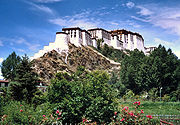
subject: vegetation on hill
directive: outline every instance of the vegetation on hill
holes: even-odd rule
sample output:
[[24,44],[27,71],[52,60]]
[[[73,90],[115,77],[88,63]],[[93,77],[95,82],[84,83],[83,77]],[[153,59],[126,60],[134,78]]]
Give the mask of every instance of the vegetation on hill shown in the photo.
[[121,62],[121,66],[120,73],[115,72],[111,74],[111,78],[109,82],[119,93],[120,98],[121,97],[125,94],[127,90],[132,90],[135,95],[145,93],[145,92],[150,93],[150,91],[155,91],[156,95],[160,95],[160,88],[162,92],[161,91],[162,96],[168,97],[172,99],[173,100],[180,100],[180,60],[172,53],[171,49],[166,50],[166,48],[165,47],[161,45],[156,49],[148,56],[144,55],[144,53],[136,49],[133,51],[126,51],[127,55],[123,51],[114,49],[105,44],[102,47],[103,40],[98,40],[99,42],[98,46],[96,50],[109,58],[113,59],[114,61]]
[[44,81],[49,82],[51,82],[50,81],[56,73],[61,71],[70,73],[75,72],[78,66],[84,66],[86,69],[91,71],[96,70],[110,70],[114,67],[117,67],[117,65],[112,65],[110,61],[106,58],[92,49],[92,48],[86,46],[78,47],[74,46],[73,44],[69,43],[69,48],[68,52],[64,52],[58,53],[58,52],[54,50],[49,52],[45,54],[41,57],[33,60],[33,68]]
[[[42,92],[37,89],[36,84],[39,78],[32,68],[32,64],[29,60],[27,56],[20,58],[20,61],[14,66],[14,70],[7,71],[5,74],[14,74],[13,77],[6,77],[11,80],[9,88],[1,88],[1,92],[3,92],[0,96],[0,124],[57,124],[74,123],[72,124],[81,123],[95,123],[100,124],[104,123],[117,124],[130,124],[134,123],[145,124],[159,124],[158,120],[150,115],[144,116],[144,113],[157,114],[152,111],[163,107],[162,111],[158,110],[158,113],[169,111],[167,108],[178,110],[174,113],[179,114],[179,103],[164,103],[172,100],[174,102],[180,100],[180,60],[174,55],[170,49],[167,50],[161,45],[148,56],[144,55],[144,53],[137,50],[126,52],[127,54],[119,50],[115,50],[105,44],[103,47],[100,43],[98,49],[98,51],[116,61],[121,62],[121,69],[117,72],[113,72],[109,75],[105,70],[104,61],[107,63],[107,68],[112,66],[109,60],[102,56],[98,57],[100,55],[93,50],[82,48],[75,48],[65,63],[64,60],[66,56],[56,55],[55,52],[44,55],[52,58],[50,60],[43,58],[48,64],[52,63],[54,68],[56,68],[55,64],[63,64],[67,66],[70,65],[70,60],[74,62],[71,66],[78,69],[68,72],[60,72],[52,74],[53,76],[46,92]],[[86,69],[89,65],[95,67],[101,66],[104,70],[95,70],[93,71]],[[13,62],[16,58],[9,59],[9,57],[3,62]],[[164,102],[162,107],[162,102],[156,102],[156,107],[148,105],[161,100]],[[7,63],[7,65],[3,65],[2,68],[10,65],[14,65],[14,63]],[[96,65],[90,65],[93,60],[96,60]],[[46,72],[50,69],[45,68],[41,72]],[[84,57],[83,52],[90,55]],[[38,65],[42,64],[36,60]],[[97,57],[92,57],[94,53]],[[141,105],[140,101],[145,102]],[[86,60],[85,64],[82,60]],[[134,111],[132,107],[136,108]],[[153,110],[150,111],[151,106]],[[75,54],[78,57],[74,57]]]
[[145,91],[147,92],[151,89],[157,89],[158,93],[159,96],[160,88],[162,89],[162,93],[161,93],[163,96],[171,94],[170,96],[174,98],[175,100],[179,100],[180,99],[180,95],[178,94],[180,90],[180,60],[174,55],[170,49],[166,50],[163,46],[159,45],[159,47],[155,50],[148,56],[146,56],[141,52],[137,50],[130,52],[130,55],[126,55],[122,62],[120,74],[120,82],[124,84],[127,89],[131,89],[135,94],[139,94]]
[[[98,39],[97,41],[98,45],[97,43],[97,48],[92,47],[94,48],[93,49],[97,50],[99,52],[110,59],[111,59],[117,62],[121,62],[122,60],[125,56],[126,55],[124,51],[122,50],[114,49],[113,47],[106,45],[108,44],[101,45],[103,44],[103,40],[102,39]],[[130,52],[128,50],[127,49],[126,53]]]

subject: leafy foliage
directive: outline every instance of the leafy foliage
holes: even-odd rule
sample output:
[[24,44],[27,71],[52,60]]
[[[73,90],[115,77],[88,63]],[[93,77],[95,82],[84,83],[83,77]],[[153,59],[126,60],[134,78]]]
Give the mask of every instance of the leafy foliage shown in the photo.
[[180,84],[180,60],[174,55],[170,49],[166,50],[164,46],[159,45],[159,47],[153,51],[150,55],[151,56],[146,56],[142,53],[144,52],[140,52],[137,50],[131,51],[129,55],[126,55],[122,62],[122,67],[120,73],[120,77],[121,83],[125,85],[127,89],[132,89],[135,94],[139,94],[144,91],[149,91],[149,88],[157,88],[158,90],[162,87],[163,88],[162,95],[167,94],[169,94],[174,91],[177,91],[178,87]]
[[[113,103],[114,95],[109,84],[107,84],[109,77],[105,72],[98,71],[90,72],[92,73],[85,71],[78,71],[74,74],[69,76],[70,77],[64,77],[68,75],[67,74],[59,73],[56,78],[52,80],[51,85],[49,88],[48,93],[48,101],[52,103],[58,103],[58,107],[62,109],[63,114],[64,118],[63,123],[79,123],[82,119],[84,117],[100,123],[103,122],[110,122],[110,118],[112,117],[114,108]],[[84,68],[78,68],[82,70]],[[71,79],[65,79],[67,78],[73,78]]]
[[10,81],[13,81],[16,74],[16,66],[20,63],[21,59],[19,56],[17,56],[15,52],[14,52],[10,54],[2,63],[1,69],[2,75],[4,78]]
[[37,90],[36,85],[36,84],[38,80],[38,78],[36,74],[34,73],[32,67],[31,69],[31,64],[27,56],[25,55],[26,56],[22,58],[21,62],[17,65],[16,69],[16,73],[15,78],[14,77],[15,82],[12,82],[11,81],[9,89],[10,88],[11,97],[16,100],[25,100],[25,101],[30,103],[32,98],[35,95],[33,95],[36,91]]
[[105,43],[102,47],[102,44],[99,48],[98,46],[96,50],[105,56],[117,62],[121,62],[122,60],[125,56],[126,55],[123,51],[123,50],[114,49],[113,47],[110,47],[106,44]]

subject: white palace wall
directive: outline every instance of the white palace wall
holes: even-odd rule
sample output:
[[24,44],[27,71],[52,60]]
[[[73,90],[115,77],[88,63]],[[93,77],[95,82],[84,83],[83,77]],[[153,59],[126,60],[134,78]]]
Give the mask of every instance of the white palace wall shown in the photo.
[[36,58],[38,58],[42,56],[47,52],[54,50],[56,50],[59,52],[63,51],[63,50],[67,51],[68,49],[68,44],[69,42],[73,44],[78,47],[79,46],[83,45],[85,46],[89,46],[87,45],[93,46],[97,48],[97,40],[99,39],[103,39],[104,41],[103,45],[104,44],[106,43],[108,45],[120,50],[124,49],[133,50],[137,48],[139,50],[144,52],[145,54],[144,44],[144,40],[140,34],[129,31],[123,30],[107,31],[103,29],[99,28],[87,30],[83,30],[77,27],[78,28],[63,28],[62,31],[64,32],[57,32],[56,35],[55,42],[49,43],[49,45],[48,46],[44,46],[44,48],[34,55],[33,59]]

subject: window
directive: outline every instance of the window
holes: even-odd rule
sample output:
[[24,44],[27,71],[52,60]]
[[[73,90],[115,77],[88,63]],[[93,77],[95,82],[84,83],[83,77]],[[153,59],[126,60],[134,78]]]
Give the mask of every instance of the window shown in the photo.
[[76,37],[76,30],[74,33],[74,37]]
[[71,36],[72,34],[72,29],[71,31]]

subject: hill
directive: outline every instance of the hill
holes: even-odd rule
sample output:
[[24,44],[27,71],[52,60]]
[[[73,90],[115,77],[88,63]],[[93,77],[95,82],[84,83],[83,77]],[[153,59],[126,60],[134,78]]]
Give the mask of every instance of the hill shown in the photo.
[[53,79],[54,74],[58,73],[59,72],[66,72],[70,73],[75,72],[78,66],[83,66],[88,70],[92,71],[93,70],[105,70],[109,72],[120,69],[120,63],[115,62],[112,60],[102,55],[102,54],[95,50],[90,47],[86,46],[77,47],[74,45],[70,43],[68,45],[69,48],[68,51],[63,51],[59,53],[57,51],[53,50],[47,53],[46,53],[41,57],[33,60],[33,68],[36,73],[38,73],[38,74],[43,81],[48,82],[49,82],[52,77]]

